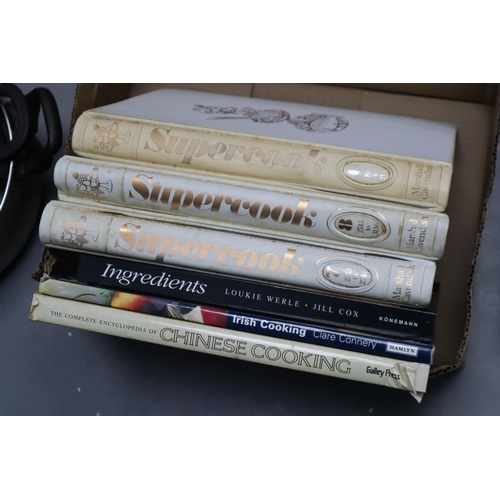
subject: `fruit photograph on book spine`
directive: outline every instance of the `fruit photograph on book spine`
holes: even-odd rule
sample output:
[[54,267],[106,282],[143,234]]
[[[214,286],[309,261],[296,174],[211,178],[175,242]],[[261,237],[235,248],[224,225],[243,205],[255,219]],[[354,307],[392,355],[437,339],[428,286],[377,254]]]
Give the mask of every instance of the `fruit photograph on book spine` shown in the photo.
[[108,289],[102,289],[98,291],[86,291],[84,286],[82,293],[75,293],[76,285],[62,281],[48,280],[42,282],[40,286],[44,293],[72,300],[107,306],[112,308],[121,309],[144,313],[163,317],[167,317],[214,326],[225,327],[227,323],[227,312],[211,307],[185,303],[169,299],[163,299],[158,297],[143,295]]

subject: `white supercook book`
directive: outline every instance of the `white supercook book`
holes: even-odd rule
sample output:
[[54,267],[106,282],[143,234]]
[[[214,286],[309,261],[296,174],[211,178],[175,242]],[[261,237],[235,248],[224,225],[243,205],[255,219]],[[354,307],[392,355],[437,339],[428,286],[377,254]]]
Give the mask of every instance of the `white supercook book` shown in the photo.
[[203,271],[216,272],[312,289],[326,290],[344,295],[353,295],[405,305],[425,307],[430,303],[436,268],[435,261],[414,258],[403,259],[385,255],[374,255],[337,249],[334,245],[314,246],[298,242],[254,236],[234,231],[209,229],[191,219],[181,223],[179,217],[165,215],[156,220],[151,213],[147,219],[134,212],[59,201],[50,201],[44,209],[39,226],[39,238],[44,245],[126,258],[139,261],[152,262]]
[[173,89],[160,89],[116,103],[85,111],[76,121],[72,138],[72,148],[78,155],[99,159],[113,159],[149,165],[176,165],[180,167],[278,181],[335,192],[416,205],[444,212],[448,199],[455,146],[456,127],[450,124],[411,118],[305,104]]

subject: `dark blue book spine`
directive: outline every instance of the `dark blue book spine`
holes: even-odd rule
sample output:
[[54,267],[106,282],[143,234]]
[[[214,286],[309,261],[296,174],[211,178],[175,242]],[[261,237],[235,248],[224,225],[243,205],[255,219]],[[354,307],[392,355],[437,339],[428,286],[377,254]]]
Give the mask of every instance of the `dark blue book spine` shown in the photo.
[[227,311],[226,328],[252,333],[281,338],[357,352],[404,360],[432,364],[434,348],[428,345],[416,344],[388,340],[335,329],[321,328],[305,324],[289,322],[284,320],[274,319],[242,313],[236,313],[232,311]]

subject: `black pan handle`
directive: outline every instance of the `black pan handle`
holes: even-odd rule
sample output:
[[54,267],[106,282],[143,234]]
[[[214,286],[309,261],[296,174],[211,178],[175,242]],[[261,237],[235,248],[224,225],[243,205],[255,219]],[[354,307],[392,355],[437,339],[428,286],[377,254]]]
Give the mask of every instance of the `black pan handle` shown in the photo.
[[17,116],[16,120],[17,122],[13,135],[12,140],[6,142],[0,145],[0,163],[8,163],[25,148],[29,135],[29,111],[24,96],[18,87],[12,84],[6,83],[0,84],[0,97],[6,97],[10,99]]
[[[32,174],[38,174],[44,172],[50,168],[54,156],[58,151],[62,143],[62,127],[57,104],[53,95],[48,89],[40,87],[33,90],[25,96],[29,111],[30,117],[30,137],[23,156],[16,169],[16,176],[19,177]],[[45,145],[41,146],[40,142],[36,139],[35,135],[38,130],[38,117],[41,109],[43,112],[45,126],[47,133],[47,141]]]

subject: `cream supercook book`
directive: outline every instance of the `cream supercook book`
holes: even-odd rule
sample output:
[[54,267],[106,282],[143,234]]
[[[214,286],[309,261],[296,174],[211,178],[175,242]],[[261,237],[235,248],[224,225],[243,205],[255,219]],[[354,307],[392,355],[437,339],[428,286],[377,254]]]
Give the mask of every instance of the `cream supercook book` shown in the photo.
[[107,204],[131,209],[146,210],[162,213],[185,215],[202,218],[211,227],[228,227],[263,235],[287,238],[293,241],[334,244],[364,251],[370,250],[437,260],[443,255],[449,223],[448,215],[423,208],[351,197],[312,190],[246,180],[234,177],[182,172],[169,168],[148,167],[109,161],[95,160],[72,156],[64,156],[54,166],[54,180],[60,200],[74,203],[87,204],[103,209]]
[[72,148],[77,155],[98,159],[114,159],[146,165],[175,165],[180,168],[214,172],[275,181],[332,192],[414,205],[444,212],[448,200],[455,146],[456,127],[450,124],[404,117],[321,106],[175,89],[160,89],[116,103],[85,111],[76,121],[72,138]]

